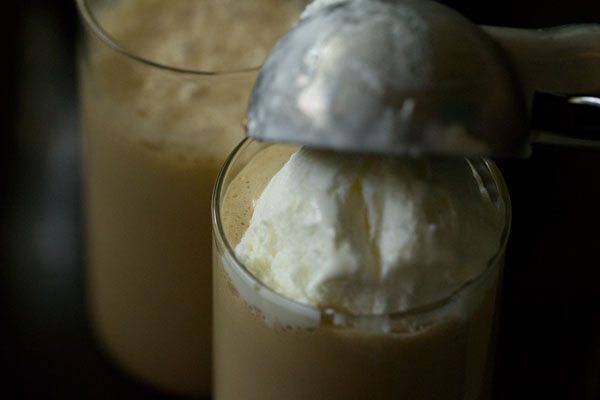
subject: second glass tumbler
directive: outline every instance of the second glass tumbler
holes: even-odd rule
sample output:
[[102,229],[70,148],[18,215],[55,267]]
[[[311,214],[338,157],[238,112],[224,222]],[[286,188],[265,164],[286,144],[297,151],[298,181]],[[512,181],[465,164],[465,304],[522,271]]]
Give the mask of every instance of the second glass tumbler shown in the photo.
[[238,1],[148,0],[76,0],[85,29],[79,55],[82,122],[85,138],[85,197],[86,203],[88,284],[91,318],[96,334],[109,354],[121,367],[141,380],[167,391],[188,394],[206,394],[210,392],[211,369],[211,273],[210,194],[216,174],[225,157],[241,138],[241,126],[250,89],[256,76],[255,70],[279,36],[290,28],[306,1],[282,0]]

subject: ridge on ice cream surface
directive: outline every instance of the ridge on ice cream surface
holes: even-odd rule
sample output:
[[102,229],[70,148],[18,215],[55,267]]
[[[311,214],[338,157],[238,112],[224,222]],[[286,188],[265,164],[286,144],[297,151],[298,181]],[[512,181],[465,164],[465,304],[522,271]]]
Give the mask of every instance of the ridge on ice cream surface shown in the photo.
[[468,162],[463,159],[421,159],[342,155],[303,148],[296,152],[272,179],[256,202],[250,225],[236,248],[237,256],[261,281],[281,294],[303,303],[316,306],[338,308],[357,314],[375,314],[402,311],[427,304],[446,297],[482,272],[497,252],[504,221],[504,204],[494,205],[484,194],[474,177]]
[[349,0],[315,0],[307,5],[300,18],[305,18],[311,15],[322,8],[333,5],[341,3],[348,1]]

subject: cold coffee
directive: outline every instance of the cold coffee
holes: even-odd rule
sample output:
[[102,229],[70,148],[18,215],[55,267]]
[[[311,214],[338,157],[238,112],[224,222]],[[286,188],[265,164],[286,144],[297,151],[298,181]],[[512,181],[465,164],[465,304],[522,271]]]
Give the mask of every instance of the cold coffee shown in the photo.
[[229,152],[242,137],[241,128],[248,95],[255,76],[254,67],[258,67],[280,34],[286,32],[302,10],[304,2],[273,0],[248,1],[138,0],[105,1],[79,0],[78,5],[87,29],[80,57],[81,103],[85,150],[85,190],[87,233],[87,271],[91,318],[96,334],[112,358],[123,368],[142,380],[165,390],[189,394],[208,393],[211,379],[211,275],[210,194],[218,169]]
[[295,300],[264,284],[266,278],[242,263],[236,249],[251,224],[256,204],[275,175],[298,149],[279,145],[267,145],[246,141],[233,155],[219,179],[214,199],[213,226],[215,238],[214,263],[215,396],[216,400],[243,399],[377,399],[406,398],[414,400],[445,399],[483,399],[489,384],[489,361],[496,294],[510,218],[509,201],[501,176],[492,164],[484,160],[458,160],[471,175],[473,185],[482,190],[482,201],[497,202],[502,222],[495,251],[488,265],[483,265],[480,273],[449,295],[445,295],[433,302],[397,312],[356,314],[335,304],[317,306]]

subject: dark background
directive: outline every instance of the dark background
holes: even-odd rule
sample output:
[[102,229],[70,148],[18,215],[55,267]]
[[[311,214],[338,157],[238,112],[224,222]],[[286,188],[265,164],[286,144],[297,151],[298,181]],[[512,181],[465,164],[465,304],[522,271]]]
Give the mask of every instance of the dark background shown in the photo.
[[[0,167],[0,344],[0,398],[132,398],[167,398],[135,383],[113,367],[95,345],[86,319],[82,240],[80,139],[77,115],[75,48],[78,26],[74,1],[31,0],[4,4],[5,21],[0,25],[5,51],[1,72]],[[600,366],[599,262],[600,242],[600,151],[536,145],[531,159],[499,162],[512,196],[514,216],[505,269],[496,371],[496,391],[498,400],[529,399],[599,399]],[[578,22],[600,22],[600,0],[545,1],[541,0],[479,1],[474,6],[471,1],[444,1],[477,23],[531,28]]]

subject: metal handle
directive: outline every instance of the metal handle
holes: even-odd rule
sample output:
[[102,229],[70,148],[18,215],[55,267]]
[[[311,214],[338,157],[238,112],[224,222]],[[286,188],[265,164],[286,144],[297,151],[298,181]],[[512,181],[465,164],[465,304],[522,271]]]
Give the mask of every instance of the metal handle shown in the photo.
[[531,125],[536,142],[592,147],[600,147],[600,24],[582,24],[535,30],[498,27],[482,27],[506,53],[517,74],[526,97],[526,104],[530,107]]
[[592,147],[600,147],[600,97],[576,95],[559,95],[544,93],[535,93],[531,113],[531,127],[534,131],[534,138],[536,142],[565,145]]
[[513,65],[526,95],[527,104],[532,105],[533,97],[535,92],[580,94],[600,93],[600,24],[581,24],[536,30],[496,27],[482,27],[507,54]]

